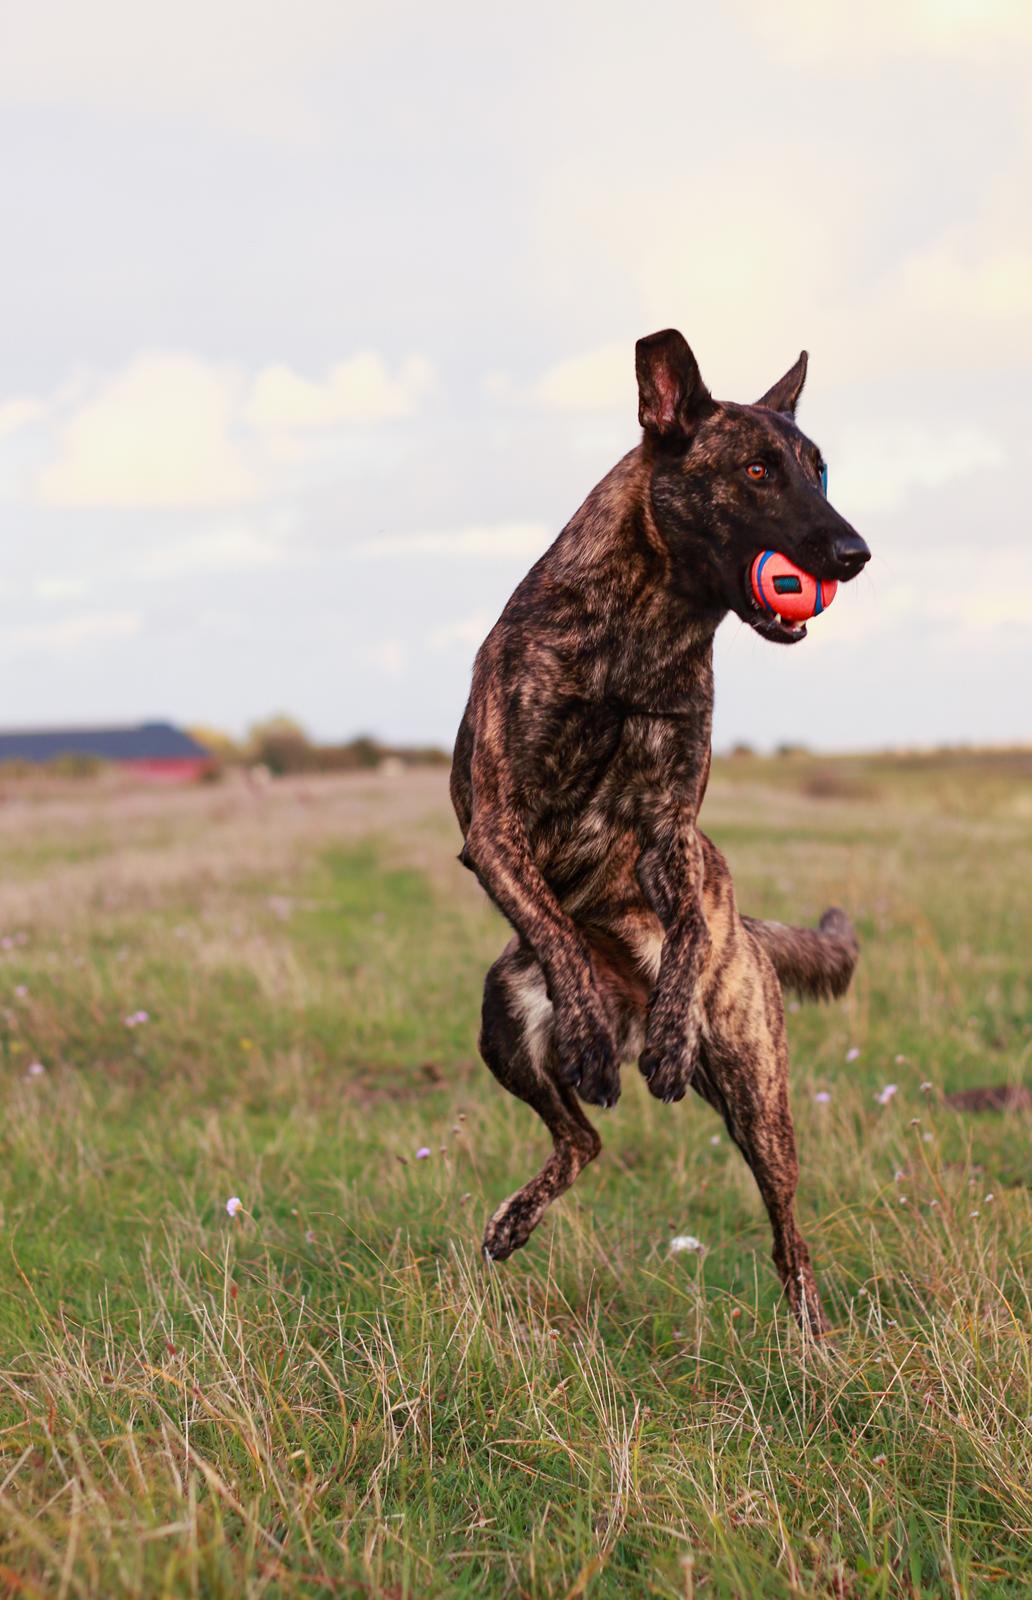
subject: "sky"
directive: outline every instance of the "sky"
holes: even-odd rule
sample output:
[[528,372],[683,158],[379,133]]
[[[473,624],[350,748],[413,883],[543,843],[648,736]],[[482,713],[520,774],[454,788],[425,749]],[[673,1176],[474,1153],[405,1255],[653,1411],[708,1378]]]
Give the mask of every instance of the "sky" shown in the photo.
[[665,325],[681,328],[718,398],[755,400],[807,347],[811,372],[797,418],[829,460],[831,500],[868,540],[874,558],[797,648],[768,645],[732,617],[718,631],[715,741],[837,749],[1032,741],[1032,548],[1026,499],[1032,466],[1032,7],[1009,0],[872,0],[861,9],[802,0],[683,3],[368,4],[347,0],[91,0],[2,1],[0,84],[3,339],[0,343],[0,726],[172,717],[241,732],[256,718],[286,710],[320,737],[452,742],[476,649],[520,578],[608,468],[637,441],[634,340]]

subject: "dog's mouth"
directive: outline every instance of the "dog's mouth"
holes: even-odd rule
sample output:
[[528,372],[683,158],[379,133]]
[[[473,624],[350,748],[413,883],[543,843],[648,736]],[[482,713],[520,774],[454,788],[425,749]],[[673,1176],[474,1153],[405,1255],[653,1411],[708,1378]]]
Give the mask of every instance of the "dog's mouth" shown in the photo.
[[808,635],[805,622],[792,622],[764,609],[756,600],[751,590],[750,565],[744,573],[743,589],[745,606],[741,616],[759,636],[771,642],[793,644],[801,641]]

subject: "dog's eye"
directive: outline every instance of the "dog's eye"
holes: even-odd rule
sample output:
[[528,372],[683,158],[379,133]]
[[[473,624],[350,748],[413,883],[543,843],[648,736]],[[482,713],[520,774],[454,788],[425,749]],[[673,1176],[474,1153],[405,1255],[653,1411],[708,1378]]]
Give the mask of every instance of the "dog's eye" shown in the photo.
[[753,462],[748,464],[745,470],[748,477],[754,481],[763,481],[769,477],[769,469],[763,462]]

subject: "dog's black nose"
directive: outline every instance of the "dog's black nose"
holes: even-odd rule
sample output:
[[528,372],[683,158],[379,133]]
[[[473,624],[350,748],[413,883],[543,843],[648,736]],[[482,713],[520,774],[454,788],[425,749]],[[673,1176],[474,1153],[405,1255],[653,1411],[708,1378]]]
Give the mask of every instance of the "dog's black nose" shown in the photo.
[[870,559],[871,552],[865,541],[857,534],[852,531],[836,536],[832,548],[833,560],[844,569],[847,577],[854,577]]

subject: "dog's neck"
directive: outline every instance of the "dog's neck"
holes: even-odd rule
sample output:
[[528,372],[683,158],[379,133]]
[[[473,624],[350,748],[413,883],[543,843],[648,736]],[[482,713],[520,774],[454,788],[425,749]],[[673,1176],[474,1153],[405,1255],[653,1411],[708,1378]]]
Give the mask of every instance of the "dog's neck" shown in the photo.
[[680,719],[693,727],[694,736],[708,742],[712,719],[713,689],[712,655],[714,634],[724,614],[706,596],[695,597],[676,567],[656,524],[650,497],[651,466],[640,447],[623,458],[589,495],[549,554],[550,578],[577,594],[578,625],[592,640],[596,665],[593,689],[603,699],[630,712]]

